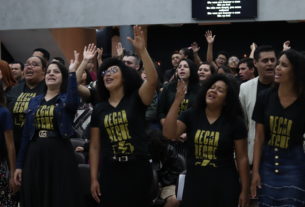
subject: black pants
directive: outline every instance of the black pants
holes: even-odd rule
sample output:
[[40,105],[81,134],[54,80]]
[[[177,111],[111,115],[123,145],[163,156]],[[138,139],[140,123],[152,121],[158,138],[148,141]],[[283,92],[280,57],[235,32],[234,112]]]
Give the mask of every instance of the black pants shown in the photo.
[[240,191],[240,186],[236,169],[232,168],[214,168],[207,167],[201,168],[189,169],[186,175],[185,182],[184,192],[182,202],[182,207],[225,207],[237,207]]
[[152,186],[152,179],[153,181],[151,163],[146,159],[139,159],[133,160],[126,162],[122,162],[112,161],[107,159],[102,161],[100,176],[101,198],[101,207],[117,207],[121,206],[128,207],[133,207],[137,206],[142,207],[150,206],[152,202],[151,192]]

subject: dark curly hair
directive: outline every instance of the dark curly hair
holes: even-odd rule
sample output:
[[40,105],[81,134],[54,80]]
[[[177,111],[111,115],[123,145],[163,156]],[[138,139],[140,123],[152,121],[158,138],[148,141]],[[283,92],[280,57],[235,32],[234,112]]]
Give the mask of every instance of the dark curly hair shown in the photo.
[[109,58],[105,60],[104,60],[103,64],[100,67],[97,74],[97,91],[99,98],[100,101],[107,101],[110,95],[108,89],[105,87],[103,79],[103,71],[107,70],[109,67],[113,66],[117,66],[119,67],[122,74],[124,91],[124,95],[129,95],[134,92],[134,91],[139,89],[143,82],[136,70],[133,69],[125,65],[122,61],[117,58]]
[[243,112],[239,98],[237,91],[234,86],[232,82],[231,78],[221,74],[214,74],[216,75],[212,75],[209,79],[207,79],[201,87],[198,94],[197,99],[194,105],[194,109],[197,113],[197,114],[205,110],[206,106],[206,96],[207,92],[215,82],[219,81],[223,81],[226,84],[227,88],[227,93],[225,99],[225,103],[222,109],[222,115],[223,115],[227,118],[232,118],[237,117],[244,118],[243,116]]

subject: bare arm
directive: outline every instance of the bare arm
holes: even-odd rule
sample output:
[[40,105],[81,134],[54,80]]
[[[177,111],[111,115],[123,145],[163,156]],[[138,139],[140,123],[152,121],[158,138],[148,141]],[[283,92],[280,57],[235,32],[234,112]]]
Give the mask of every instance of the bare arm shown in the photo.
[[256,197],[256,187],[261,188],[260,178],[259,169],[262,152],[263,144],[265,139],[264,130],[264,125],[260,123],[256,123],[255,140],[254,145],[253,164],[253,174],[251,184],[251,194],[253,198]]
[[81,63],[77,69],[76,72],[77,80],[78,84],[80,84],[82,76],[84,72],[89,61],[90,60],[94,58],[97,52],[97,49],[95,45],[94,44],[90,44],[87,46],[85,46],[83,53],[83,59]]
[[[69,68],[69,72],[76,72],[76,71],[79,66],[79,55],[80,55],[76,50],[72,51],[74,52],[74,59],[71,59],[70,62]],[[76,73],[77,82],[81,81],[80,80],[79,81]],[[78,78],[81,79],[81,78],[82,77]]]
[[87,46],[85,46],[83,53],[83,59],[81,63],[78,67],[76,71],[76,75],[78,84],[78,91],[81,97],[86,98],[88,98],[90,95],[90,90],[85,86],[80,84],[82,77],[83,74],[89,61],[90,60],[96,56],[97,50],[96,46],[94,44],[90,44]]
[[90,94],[90,91],[86,86],[78,84],[80,85],[78,85],[78,89],[79,95],[83,98],[89,98]]
[[249,201],[249,175],[249,166],[247,150],[247,139],[239,139],[234,142],[235,146],[236,157],[237,165],[240,177],[241,185],[242,188],[241,191],[239,199],[239,206],[241,207],[245,207],[248,205]]
[[101,192],[100,191],[100,186],[98,180],[99,165],[100,145],[100,129],[98,128],[91,128],[90,148],[89,152],[90,164],[90,168],[91,188],[91,193],[94,199],[99,203],[100,201]]
[[184,98],[186,90],[186,86],[184,82],[180,80],[179,80],[177,85],[177,89],[176,96],[172,105],[171,106],[169,111],[163,123],[163,135],[169,139],[175,140],[179,138],[182,133],[185,132],[186,128],[185,124],[179,120],[177,120],[178,117],[179,107],[181,103]]
[[148,80],[144,81],[139,90],[139,97],[140,95],[142,101],[145,105],[149,105],[152,101],[156,90],[158,79],[158,75],[152,60],[145,46],[144,33],[141,27],[139,26],[134,26],[134,39],[128,37],[128,39],[136,50],[138,54],[141,58],[142,59],[145,73],[146,73],[147,79]]
[[212,31],[208,30],[207,32],[206,30],[205,37],[208,44],[207,50],[207,54],[206,61],[210,63],[214,62],[213,61],[213,46],[215,38],[216,35],[213,36]]
[[103,48],[97,48],[97,57],[98,67],[100,67],[102,65],[103,61],[102,57],[103,53]]
[[251,52],[250,50],[249,58],[254,59],[254,54],[255,50],[257,47],[256,43],[254,41],[250,46]]
[[198,53],[200,49],[200,47],[199,47],[197,42],[193,42],[191,45],[192,51],[193,51],[194,61],[197,66],[199,66],[201,64],[202,60],[201,60],[199,55]]
[[283,45],[283,51],[290,49],[291,49],[290,42],[289,40],[288,40],[284,42]]

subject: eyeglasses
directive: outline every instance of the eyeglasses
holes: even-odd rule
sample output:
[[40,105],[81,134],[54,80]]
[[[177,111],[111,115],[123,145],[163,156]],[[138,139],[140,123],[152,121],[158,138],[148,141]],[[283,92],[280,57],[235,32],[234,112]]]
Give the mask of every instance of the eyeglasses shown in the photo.
[[104,76],[108,74],[109,75],[111,75],[116,73],[120,70],[119,69],[116,65],[115,67],[112,67],[102,72],[102,76]]
[[36,62],[31,62],[33,63],[25,63],[24,66],[27,67],[37,67],[42,65]]

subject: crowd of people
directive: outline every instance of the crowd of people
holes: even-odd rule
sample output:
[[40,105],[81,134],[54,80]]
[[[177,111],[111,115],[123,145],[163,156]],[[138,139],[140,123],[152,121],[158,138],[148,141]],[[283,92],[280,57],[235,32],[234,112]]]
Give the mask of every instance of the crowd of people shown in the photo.
[[[134,37],[127,37],[135,52],[125,51],[120,42],[116,47],[117,55],[103,59],[103,49],[91,44],[85,46],[81,56],[77,50],[66,68],[64,58],[54,57],[51,61],[49,52],[42,48],[35,49],[25,63],[0,60],[0,207],[55,207],[101,206],[106,207],[131,206],[154,207],[207,207],[288,206],[301,207],[305,205],[305,53],[291,49],[289,41],[283,42],[283,51],[276,51],[272,46],[251,44],[249,57],[229,56],[226,51],[219,51],[214,59],[213,45],[216,39],[211,30],[205,33],[207,48],[206,57],[200,57],[198,52],[200,48],[196,42],[171,54],[172,68],[163,72],[150,56],[147,50],[143,29],[139,26],[133,26]],[[76,157],[78,153],[84,155],[90,168],[90,204],[83,195],[80,174]],[[183,194],[182,199],[176,197],[180,174],[185,174]],[[72,138],[84,139],[84,145],[72,146]]]

